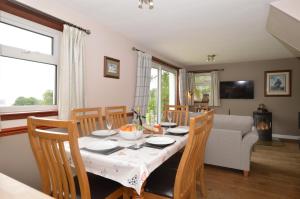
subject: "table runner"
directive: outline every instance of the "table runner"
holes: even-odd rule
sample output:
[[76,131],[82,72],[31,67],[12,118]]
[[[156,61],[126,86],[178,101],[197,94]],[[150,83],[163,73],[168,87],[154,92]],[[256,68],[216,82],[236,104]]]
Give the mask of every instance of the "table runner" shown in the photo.
[[[152,171],[153,171],[169,158],[177,152],[184,147],[187,141],[188,135],[182,137],[176,136],[166,135],[167,137],[171,137],[177,141],[172,145],[163,149],[157,149],[146,147],[144,147],[138,150],[127,149],[127,148],[109,155],[103,155],[82,150],[81,149],[81,154],[86,170],[86,171],[118,182],[124,186],[129,187],[135,189],[138,194],[140,194],[143,184]],[[119,146],[128,147],[138,142],[125,140],[118,135],[115,135],[105,139],[114,139],[118,141]],[[100,138],[89,137],[82,137],[78,140],[80,147],[82,147],[89,142],[93,142]],[[72,165],[72,161],[70,155],[70,151],[68,143],[65,143],[66,151],[70,162]],[[142,143],[146,138],[137,141]]]

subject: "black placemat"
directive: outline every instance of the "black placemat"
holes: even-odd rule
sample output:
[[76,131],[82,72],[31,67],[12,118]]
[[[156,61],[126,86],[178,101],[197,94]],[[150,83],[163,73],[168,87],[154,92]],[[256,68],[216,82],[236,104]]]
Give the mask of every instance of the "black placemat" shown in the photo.
[[91,134],[86,137],[89,137],[94,138],[103,139],[108,137],[110,136],[105,136],[93,135]]
[[178,136],[182,137],[186,135],[187,134],[189,133],[187,133],[175,134],[174,132],[174,134],[169,132],[166,132],[165,135]]
[[161,145],[163,146],[157,145],[153,145],[148,143],[144,143],[143,146],[146,147],[158,149],[163,149],[174,144],[176,141],[174,141],[174,142],[168,145]]
[[161,125],[161,127],[168,128],[173,128],[177,127],[177,124],[173,125]]
[[114,149],[102,150],[93,150],[86,148],[81,148],[81,150],[84,150],[89,152],[96,153],[104,155],[109,155],[125,148],[123,147],[117,146],[119,147],[112,148]]

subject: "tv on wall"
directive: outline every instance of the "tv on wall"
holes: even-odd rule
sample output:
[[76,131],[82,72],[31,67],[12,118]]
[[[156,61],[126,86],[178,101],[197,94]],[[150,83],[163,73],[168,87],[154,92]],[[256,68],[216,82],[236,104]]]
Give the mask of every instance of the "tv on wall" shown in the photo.
[[220,83],[220,98],[223,99],[254,99],[254,82],[252,81],[223,81],[221,82]]

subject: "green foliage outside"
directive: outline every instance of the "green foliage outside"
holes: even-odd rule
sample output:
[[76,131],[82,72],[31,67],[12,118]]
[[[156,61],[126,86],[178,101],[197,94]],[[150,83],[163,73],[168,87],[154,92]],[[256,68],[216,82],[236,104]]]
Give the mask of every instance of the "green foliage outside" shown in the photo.
[[157,113],[156,114],[157,109],[156,111],[157,101],[157,89],[151,89],[149,94],[148,109],[149,114],[150,112],[156,115]]
[[[149,98],[146,117],[146,122],[149,123],[156,122],[156,118],[155,115],[157,115],[157,100],[158,88],[152,88],[149,92]],[[158,71],[156,74],[156,72],[153,74],[151,74],[151,82],[154,81],[158,81]]]
[[164,71],[162,72],[161,83],[161,111],[163,111],[166,104],[169,104],[169,73]]
[[[168,104],[169,104],[169,73],[164,71],[162,71],[161,84],[161,111],[163,111],[165,105]],[[149,97],[147,113],[146,117],[148,118],[152,116],[156,116],[158,115],[157,110],[157,105],[158,95],[157,97],[158,92],[158,88],[152,88],[149,92]],[[151,81],[158,77],[157,76],[156,74],[155,76],[151,76]],[[155,121],[156,123],[157,117],[153,118]],[[157,79],[156,80],[157,82]],[[148,120],[149,122],[149,119]]]
[[53,95],[53,91],[51,90],[46,90],[44,94],[43,93],[43,98],[42,100],[34,98],[35,97],[25,97],[21,96],[16,99],[13,105],[17,106],[30,105],[53,105],[54,103]]
[[40,104],[40,100],[37,99],[33,97],[27,97],[29,98],[23,97],[18,97],[15,101],[13,105],[35,105]]
[[53,97],[53,92],[52,90],[48,90],[43,94],[43,98],[42,103],[44,105],[52,105],[54,104]]

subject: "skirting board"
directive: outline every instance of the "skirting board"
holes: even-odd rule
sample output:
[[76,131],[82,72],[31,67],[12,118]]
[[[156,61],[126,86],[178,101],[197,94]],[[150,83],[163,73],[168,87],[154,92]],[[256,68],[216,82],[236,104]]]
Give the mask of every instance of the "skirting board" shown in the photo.
[[300,140],[300,136],[289,135],[277,134],[272,134],[272,137],[277,138],[287,139],[292,140]]

